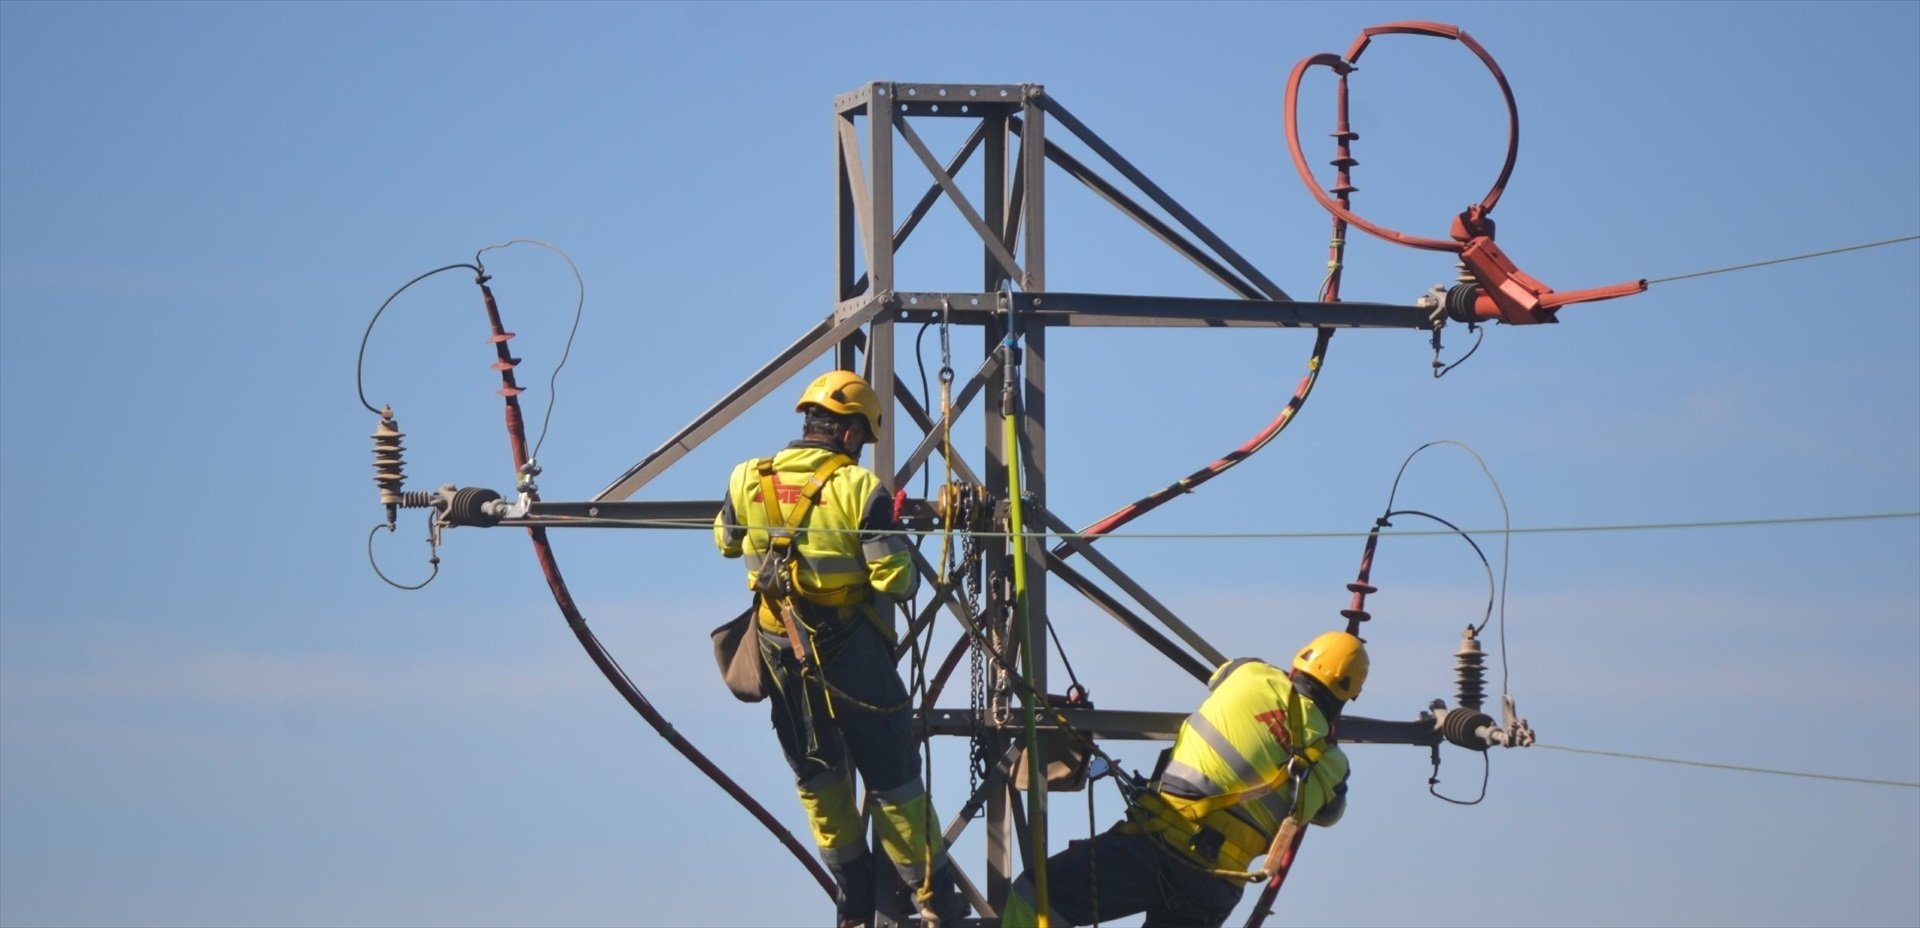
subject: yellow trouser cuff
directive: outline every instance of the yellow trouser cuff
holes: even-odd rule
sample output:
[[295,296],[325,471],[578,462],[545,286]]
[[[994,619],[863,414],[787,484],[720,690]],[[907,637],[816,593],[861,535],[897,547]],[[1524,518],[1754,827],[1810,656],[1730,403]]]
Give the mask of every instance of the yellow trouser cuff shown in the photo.
[[928,795],[915,782],[910,796],[899,798],[875,793],[876,822],[881,849],[908,879],[918,880],[944,860],[944,844]]
[[796,789],[818,847],[825,849],[844,848],[864,843],[863,819],[854,802],[852,777],[847,771],[841,770],[830,776],[818,778]]

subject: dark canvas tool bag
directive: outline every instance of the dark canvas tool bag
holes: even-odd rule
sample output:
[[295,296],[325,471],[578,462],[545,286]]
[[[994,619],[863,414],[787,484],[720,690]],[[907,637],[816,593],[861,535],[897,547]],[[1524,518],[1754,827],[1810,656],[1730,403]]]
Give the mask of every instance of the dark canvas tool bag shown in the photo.
[[756,601],[734,619],[714,629],[711,635],[714,657],[723,681],[735,697],[744,702],[760,702],[769,696],[767,670],[759,655]]

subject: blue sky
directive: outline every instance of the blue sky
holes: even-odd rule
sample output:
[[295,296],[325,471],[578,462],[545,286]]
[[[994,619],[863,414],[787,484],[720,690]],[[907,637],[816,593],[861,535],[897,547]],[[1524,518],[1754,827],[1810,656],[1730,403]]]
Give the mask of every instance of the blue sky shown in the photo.
[[[782,849],[633,716],[577,651],[516,532],[453,531],[433,585],[401,594],[373,576],[364,543],[379,515],[352,365],[367,317],[405,279],[513,237],[552,241],[578,262],[588,299],[542,457],[548,499],[587,498],[827,313],[832,297],[831,99],[870,80],[1039,83],[1294,295],[1311,296],[1323,271],[1328,223],[1289,166],[1278,114],[1288,69],[1378,23],[1419,17],[1463,26],[1504,66],[1521,106],[1520,163],[1496,213],[1502,244],[1527,272],[1563,290],[1702,270],[1920,233],[1920,4],[196,5],[0,4],[0,924],[799,924],[825,917],[824,900]],[[1342,332],[1298,422],[1249,463],[1132,526],[1137,533],[1343,532],[1371,524],[1406,453],[1433,438],[1467,441],[1487,460],[1521,528],[1801,517],[1920,511],[1920,245],[1912,243],[1665,284],[1630,300],[1568,308],[1557,327],[1495,328],[1472,360],[1436,383],[1421,333]],[[1512,690],[1544,744],[1915,783],[1920,775],[1920,522],[1515,535],[1505,609]],[[1541,749],[1493,755],[1487,801],[1464,809],[1429,798],[1424,750],[1356,746],[1354,807],[1341,826],[1312,834],[1276,924],[1906,924],[1920,923],[1920,790],[1632,761]],[[1301,375],[1311,338],[1300,332],[1066,332],[1051,338],[1050,506],[1083,524],[1235,447],[1270,418]],[[670,720],[804,834],[762,708],[734,704],[711,676],[704,632],[740,606],[739,575],[698,533],[575,532],[555,542],[589,621]],[[1486,74],[1452,42],[1381,39],[1353,79],[1359,209],[1395,227],[1432,235],[1486,189],[1501,156],[1501,113]],[[470,284],[445,274],[396,301],[369,346],[367,394],[400,414],[412,485],[512,483],[482,314]],[[1107,541],[1109,554],[1228,653],[1278,657],[1336,619],[1361,549],[1357,538],[1134,539]],[[1387,541],[1375,566],[1374,679],[1357,712],[1404,719],[1450,691],[1451,650],[1485,602],[1478,562],[1453,538]],[[1058,290],[1225,295],[1063,177],[1050,186],[1048,284]],[[1060,590],[1053,614],[1079,676],[1102,707],[1181,710],[1200,687]],[[552,254],[524,246],[487,254],[536,412],[571,318],[574,279]],[[793,383],[645,489],[646,498],[716,497],[725,467],[789,438]],[[1470,458],[1444,447],[1419,456],[1397,500],[1476,529],[1499,525],[1499,504]],[[1349,248],[1345,298],[1406,304],[1453,273],[1447,259],[1358,237]],[[961,223],[946,213],[915,235],[901,277],[947,287]],[[377,548],[384,570],[414,580],[428,569],[417,512]],[[957,745],[940,745],[932,774],[937,804],[951,814],[966,780]],[[1056,797],[1053,843],[1086,833],[1085,794]],[[1441,790],[1476,792],[1479,759],[1448,750]],[[1330,132],[1331,84],[1308,84],[1303,134]],[[1120,759],[1145,768],[1153,748],[1119,743]],[[1103,828],[1120,810],[1104,789],[1093,814]],[[957,858],[978,871],[977,834]]]

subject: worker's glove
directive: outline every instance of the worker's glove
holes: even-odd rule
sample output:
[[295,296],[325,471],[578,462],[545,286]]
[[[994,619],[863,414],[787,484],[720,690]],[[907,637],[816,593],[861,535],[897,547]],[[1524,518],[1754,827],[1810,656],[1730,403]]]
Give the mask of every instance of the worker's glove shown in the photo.
[[1317,810],[1312,820],[1312,824],[1327,828],[1335,824],[1343,817],[1346,805],[1346,800],[1344,789],[1337,789],[1335,797]]

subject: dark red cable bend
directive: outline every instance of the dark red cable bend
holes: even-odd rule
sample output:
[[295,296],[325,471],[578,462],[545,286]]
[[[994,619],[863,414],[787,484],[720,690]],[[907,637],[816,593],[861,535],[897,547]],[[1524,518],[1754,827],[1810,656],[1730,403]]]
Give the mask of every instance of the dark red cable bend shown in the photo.
[[[1174,497],[1187,493],[1258,451],[1283,430],[1306,401],[1318,376],[1333,329],[1320,328],[1317,335],[1307,374],[1303,376],[1291,400],[1267,426],[1240,447],[1187,476],[1114,512],[1078,532],[1083,537],[1093,537],[1106,534],[1161,505]],[[1063,542],[1051,552],[1062,559],[1072,556],[1073,549]]]
[[[1333,241],[1330,247],[1330,276],[1320,299],[1329,302],[1337,301],[1343,253],[1346,207],[1352,189],[1347,172],[1352,163],[1347,145],[1355,136],[1348,126],[1345,74],[1353,68],[1348,61],[1332,54],[1320,54],[1299,63],[1290,78],[1285,99],[1285,115],[1293,160],[1315,195],[1335,215]],[[1297,141],[1297,94],[1300,75],[1311,64],[1322,64],[1333,68],[1342,75],[1338,99],[1338,128],[1335,135],[1339,142],[1338,177],[1334,190],[1340,202],[1332,201],[1315,185]],[[1333,329],[1320,328],[1306,374],[1286,407],[1260,432],[1236,450],[1184,478],[1114,512],[1080,531],[1084,538],[1106,534],[1176,497],[1190,491],[1260,450],[1288,424],[1309,396],[1319,373]],[[1363,34],[1351,55],[1356,56],[1373,33],[1385,30],[1411,31],[1415,26],[1444,29],[1448,27],[1409,23],[1378,27]],[[1063,543],[1052,550],[1055,557],[1070,558],[1074,549]],[[1498,189],[1489,193],[1487,202],[1498,201]],[[1511,148],[1507,164],[1509,172],[1513,160]],[[1499,181],[1504,185],[1506,171]]]
[[[647,722],[663,738],[763,824],[802,863],[831,898],[835,893],[835,884],[809,850],[801,844],[769,812],[674,729],[624,674],[589,628],[567,588],[543,527],[528,527],[539,564],[562,615],[592,660],[614,687]],[[514,336],[504,330],[497,304],[484,275],[475,280],[481,288],[492,330],[491,342],[497,347],[498,359],[494,367],[502,376],[506,426],[510,439],[516,474],[522,474],[529,460],[524,423],[516,396],[521,392],[515,381],[513,369],[520,361],[510,356],[505,343]],[[528,490],[529,497],[537,501],[537,491]]]

